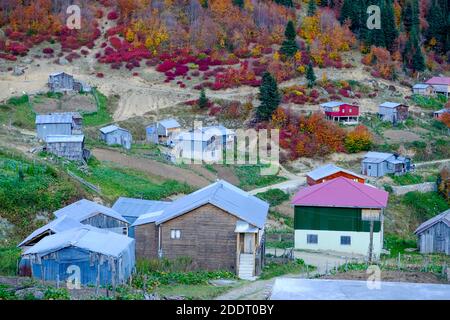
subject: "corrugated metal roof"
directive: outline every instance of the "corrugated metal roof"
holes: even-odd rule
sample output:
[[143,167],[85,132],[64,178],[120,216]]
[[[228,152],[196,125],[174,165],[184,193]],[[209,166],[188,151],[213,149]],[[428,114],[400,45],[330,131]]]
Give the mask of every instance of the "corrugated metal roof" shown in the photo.
[[434,114],[437,114],[450,113],[450,109],[447,109],[445,108],[434,112]]
[[68,230],[44,238],[31,248],[25,251],[24,255],[32,254],[36,254],[40,256],[44,256],[48,254],[62,249],[68,247],[74,247],[118,258],[125,252],[134,250],[134,239],[112,232],[90,226],[85,226]]
[[41,115],[37,115],[35,120],[35,124],[58,124],[62,123],[67,124],[67,123],[71,124],[73,121],[73,115],[69,113],[53,113],[51,114]]
[[433,77],[427,81],[426,82],[427,84],[434,85],[450,85],[450,77]]
[[[181,198],[173,202],[163,210],[163,211],[155,220],[156,224],[160,224],[164,222],[186,213],[201,206],[209,203],[220,208],[257,227],[263,228],[265,224],[269,208],[269,204],[254,196],[242,190],[223,180],[220,180],[208,186]],[[154,219],[149,213],[149,218]]]
[[307,174],[307,176],[308,176],[315,180],[318,180],[338,172],[344,172],[351,175],[362,178],[361,176],[355,173],[345,169],[339,167],[333,164],[326,164],[326,165],[319,167],[312,171]]
[[63,74],[69,75],[70,77],[74,77],[73,76],[65,72],[55,72],[48,75],[51,76],[57,76]]
[[125,217],[138,217],[144,214],[161,210],[167,207],[171,202],[158,201],[152,200],[138,199],[132,198],[120,197],[114,204],[111,208]]
[[217,126],[211,126],[199,128],[192,131],[180,132],[175,139],[179,140],[190,141],[190,140],[195,141],[206,141],[210,140],[214,136],[230,136],[235,134],[235,131],[227,128],[221,125]]
[[83,142],[84,140],[84,135],[47,135],[45,138],[45,142],[49,143],[68,142]]
[[107,134],[120,129],[121,130],[128,131],[128,130],[121,128],[115,125],[111,125],[104,127],[100,129],[101,132],[105,134]]
[[159,124],[167,129],[176,128],[180,127],[180,125],[176,119],[170,118],[169,119],[165,119],[158,122]]
[[55,217],[60,217],[65,215],[77,221],[82,221],[96,214],[101,213],[103,214],[124,222],[128,224],[127,220],[120,215],[119,213],[112,209],[102,205],[86,199],[83,199],[78,201],[56,211],[54,213]]
[[415,84],[413,87],[413,89],[425,89],[431,86],[432,85],[420,83],[419,84]]
[[373,152],[371,151],[364,156],[364,159],[369,158],[378,159],[382,161],[383,161],[393,156],[393,154],[391,153]]
[[160,211],[150,212],[142,215],[138,217],[134,223],[132,225],[133,227],[150,223],[154,223],[163,213],[163,212],[161,209]]
[[381,104],[380,107],[393,108],[395,108],[401,105],[401,103],[389,102],[385,102]]
[[299,190],[293,199],[292,204],[302,206],[335,207],[364,208],[386,208],[388,197],[388,192],[376,188],[372,186],[356,182],[352,180],[342,177],[340,177],[335,179]]
[[335,107],[340,106],[346,104],[345,102],[335,101],[331,101],[329,102],[328,102],[320,104],[321,107]]
[[448,209],[440,214],[428,220],[423,223],[416,229],[414,233],[417,234],[423,232],[437,223],[442,222],[446,224],[446,225],[450,227],[450,209]]
[[56,233],[83,226],[80,222],[74,220],[66,216],[62,216],[54,220],[40,228],[39,228],[29,235],[26,239],[21,242],[18,246],[19,247],[23,246],[31,240],[45,233],[50,231]]

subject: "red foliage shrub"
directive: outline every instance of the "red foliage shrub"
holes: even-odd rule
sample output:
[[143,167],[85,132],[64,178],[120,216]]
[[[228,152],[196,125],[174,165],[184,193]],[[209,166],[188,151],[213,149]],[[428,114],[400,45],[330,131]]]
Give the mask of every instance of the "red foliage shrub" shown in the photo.
[[109,20],[117,20],[119,16],[117,12],[116,11],[112,11],[108,13],[107,18]]
[[104,74],[100,72],[95,75],[99,78],[103,78],[104,76]]
[[95,15],[96,18],[98,19],[102,19],[104,15],[104,13],[101,9],[97,9],[99,10],[96,10]]
[[15,61],[18,59],[13,55],[5,53],[0,53],[0,59],[2,59],[10,61]]
[[45,48],[42,50],[44,54],[53,54],[54,52],[55,51],[51,48]]
[[311,98],[315,99],[319,98],[320,94],[316,89],[312,89],[314,90],[311,90],[310,95]]
[[14,55],[19,55],[24,56],[27,54],[28,50],[28,48],[24,45],[20,43],[14,42],[10,42],[6,47],[6,51]]
[[122,48],[122,42],[119,38],[115,37],[111,37],[109,40],[109,41],[111,45],[114,49],[119,50]]
[[339,94],[343,96],[344,97],[349,98],[350,96],[349,91],[345,89],[340,89],[339,92]]
[[191,72],[191,76],[196,77],[198,77],[200,74],[200,72],[196,70]]
[[166,72],[172,69],[176,66],[176,63],[170,60],[165,60],[157,66],[156,70],[159,72]]
[[89,54],[89,51],[85,49],[83,49],[80,51],[82,55],[86,55],[85,56]]

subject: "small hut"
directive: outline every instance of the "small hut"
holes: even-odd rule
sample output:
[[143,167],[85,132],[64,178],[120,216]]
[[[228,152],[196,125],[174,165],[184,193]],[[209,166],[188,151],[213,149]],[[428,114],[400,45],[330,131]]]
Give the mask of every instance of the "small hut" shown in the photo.
[[434,90],[432,86],[428,84],[424,83],[417,83],[419,84],[415,84],[412,89],[414,94],[424,95],[425,96],[429,96],[433,94]]
[[46,145],[44,150],[57,156],[65,158],[69,160],[76,161],[81,161],[89,159],[89,151],[84,149],[84,135],[47,135],[45,138]]
[[31,248],[24,252],[23,257],[30,260],[32,277],[45,281],[66,282],[75,285],[95,285],[99,286],[110,285],[119,285],[127,282],[131,275],[135,266],[135,240],[126,236],[89,226],[84,226],[79,228],[72,229],[45,237]]
[[444,253],[450,256],[450,209],[426,221],[419,226],[415,231],[415,233],[418,237],[418,245],[421,253]]
[[380,105],[379,106],[379,110],[378,114],[382,121],[386,121],[390,122],[394,124],[405,121],[408,117],[408,112],[409,106],[408,106],[404,104],[392,102],[385,102]]
[[55,73],[49,74],[48,85],[51,92],[69,92],[74,90],[74,77],[71,75],[64,72],[59,72]]
[[126,149],[131,149],[132,137],[131,133],[127,130],[119,127],[115,125],[110,125],[100,129],[100,139],[108,145],[120,145]]

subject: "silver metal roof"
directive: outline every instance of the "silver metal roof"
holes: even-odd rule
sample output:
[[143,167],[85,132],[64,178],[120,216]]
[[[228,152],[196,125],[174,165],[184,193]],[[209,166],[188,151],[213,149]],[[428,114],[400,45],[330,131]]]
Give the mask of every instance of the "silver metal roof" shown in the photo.
[[425,89],[431,86],[432,85],[421,83],[417,84],[416,83],[413,87],[413,89]]
[[399,103],[391,102],[385,102],[381,104],[380,107],[393,108],[395,108],[403,104]]
[[45,142],[49,143],[68,142],[83,142],[84,140],[84,135],[47,135],[45,138]]
[[100,129],[101,132],[105,134],[107,134],[117,130],[121,130],[123,131],[130,132],[127,130],[122,128],[115,125],[110,125],[105,127],[104,127]]
[[448,209],[440,214],[428,220],[423,223],[416,229],[414,233],[417,234],[423,232],[437,223],[441,222],[445,223],[449,228],[450,226],[450,209]]
[[53,113],[51,114],[41,115],[37,115],[35,120],[35,124],[54,124],[67,123],[71,124],[73,121],[73,115],[70,113]]
[[138,217],[145,214],[161,210],[167,207],[171,202],[158,201],[132,198],[120,197],[114,204],[111,208],[125,217]]
[[157,122],[159,123],[159,124],[167,129],[176,128],[180,127],[180,125],[176,119],[170,118],[169,119],[165,119]]
[[340,106],[347,103],[343,102],[337,101],[331,101],[329,102],[328,102],[320,104],[321,107],[335,107]]
[[308,176],[315,180],[321,179],[330,175],[334,174],[338,172],[344,172],[351,175],[359,177],[361,177],[361,176],[355,173],[345,169],[339,167],[333,164],[326,164],[326,165],[319,167],[312,171],[307,174],[307,176]]

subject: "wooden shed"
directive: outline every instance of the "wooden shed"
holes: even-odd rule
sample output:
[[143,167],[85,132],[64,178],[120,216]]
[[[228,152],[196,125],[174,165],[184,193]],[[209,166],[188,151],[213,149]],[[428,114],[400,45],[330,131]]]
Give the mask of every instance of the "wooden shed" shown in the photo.
[[418,245],[420,252],[425,254],[430,253],[444,253],[450,256],[450,209],[426,221],[419,226],[415,231],[418,238]]
[[64,72],[58,72],[49,75],[48,84],[50,91],[55,92],[66,92],[73,91],[74,89],[74,77],[71,75]]
[[409,106],[408,106],[404,104],[392,102],[385,102],[380,105],[379,104],[379,109],[378,114],[382,121],[387,121],[397,125],[398,122],[402,122],[404,121],[408,118],[408,114]]
[[433,86],[429,85],[430,84],[419,83],[417,84],[415,84],[412,89],[414,94],[424,95],[425,96],[429,96],[433,94],[434,92]]
[[47,135],[81,135],[83,130],[82,129],[82,116],[77,112],[67,112],[65,113],[54,113],[37,115],[35,120],[37,136],[40,139],[45,140]]
[[110,125],[100,129],[100,139],[108,145],[120,145],[126,149],[131,149],[132,137],[131,133],[127,130],[119,127],[115,125]]
[[76,161],[80,161],[87,160],[89,156],[89,151],[84,148],[84,135],[47,135],[45,139],[46,144],[44,150],[57,156],[65,158],[69,160]]

